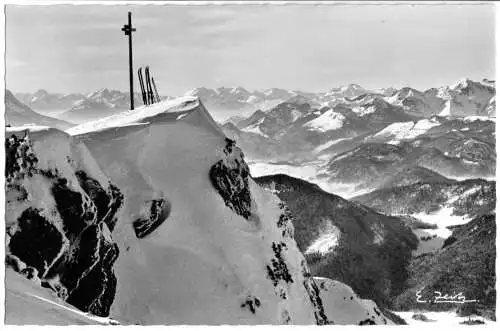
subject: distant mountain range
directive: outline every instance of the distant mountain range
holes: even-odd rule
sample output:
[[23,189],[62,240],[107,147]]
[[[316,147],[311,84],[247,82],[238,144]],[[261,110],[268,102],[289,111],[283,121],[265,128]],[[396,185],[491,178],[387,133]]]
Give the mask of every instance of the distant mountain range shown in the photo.
[[[262,160],[266,162],[285,162],[298,168],[308,162],[322,161],[316,165],[316,178],[328,187],[348,186],[354,195],[378,188],[393,175],[409,167],[421,166],[447,177],[493,177],[496,164],[495,139],[495,81],[486,80],[480,82],[463,79],[452,85],[420,91],[409,87],[368,90],[355,83],[335,88],[323,93],[312,93],[275,88],[251,92],[242,87],[209,89],[204,87],[191,90],[185,94],[198,96],[211,112],[215,113],[219,110],[228,111],[236,115],[221,123],[225,134],[239,143],[250,162]],[[101,89],[89,94],[51,94],[44,90],[31,94],[17,94],[18,98],[34,110],[45,115],[49,114],[67,122],[80,123],[112,115],[129,108],[129,93],[113,90]],[[135,101],[138,106],[142,104],[140,96],[136,94]],[[57,109],[65,109],[57,114],[50,113]]]
[[[384,101],[391,105],[398,106],[403,111],[414,116],[429,116],[433,115],[450,116],[484,115],[494,116],[494,108],[495,82],[485,79],[479,83],[468,79],[463,79],[452,85],[420,91],[409,87],[398,89],[391,87],[374,90],[368,90],[357,84],[350,84],[334,88],[326,92],[313,93],[293,90],[288,90],[273,88],[265,90],[258,90],[251,92],[242,87],[230,88],[223,87],[215,89],[199,88],[191,90],[187,94],[200,97],[207,106],[216,111],[221,110],[227,112],[240,113],[259,109],[264,111],[269,110],[279,104],[294,98],[300,98],[315,108],[327,107],[331,108],[340,105],[350,108],[358,106],[357,112],[362,113],[370,112],[369,107],[363,107],[367,102],[366,97]],[[238,121],[237,116],[230,121]]]
[[72,107],[73,103],[86,97],[82,94],[78,93],[60,94],[62,93],[49,93],[46,89],[41,89],[33,93],[15,93],[15,95],[19,100],[25,104],[38,112],[43,113],[47,111],[67,110]]
[[15,126],[34,125],[49,126],[64,130],[74,126],[74,124],[47,116],[42,115],[32,110],[26,105],[19,101],[9,90],[5,90],[5,117],[6,125]]
[[423,167],[448,177],[493,177],[495,173],[496,157],[494,138],[490,140],[480,140],[471,135],[454,136],[447,133],[447,141],[439,141],[440,137],[425,136],[410,142],[403,142],[397,145],[382,143],[364,143],[352,149],[334,156],[328,163],[322,176],[328,177],[334,182],[354,185],[359,189],[375,189],[381,187],[395,175],[409,168],[416,167]]
[[[215,108],[230,100],[259,109],[249,116],[233,116],[224,123],[232,123],[240,130],[274,138],[286,131],[307,131],[311,139],[319,133],[324,133],[321,138],[349,137],[381,129],[393,123],[405,123],[435,116],[448,119],[475,116],[494,117],[495,89],[491,81],[476,82],[465,79],[451,86],[430,89],[423,92],[407,87],[397,90],[392,88],[384,91],[368,91],[354,84],[327,92],[314,94],[294,91],[279,90],[279,94],[272,91],[251,93],[243,89],[222,90],[196,89],[188,93],[199,96],[207,104],[216,104]],[[258,106],[271,100],[277,104],[267,108]],[[429,128],[416,126],[414,130],[424,130]],[[239,105],[230,105],[234,111],[239,109]]]
[[[261,90],[249,91],[242,87],[222,87],[214,89],[199,87],[187,92],[186,95],[198,96],[211,112],[232,118],[233,123],[238,120],[241,115],[247,116],[252,112],[258,110],[267,111],[284,102],[295,103],[307,103],[314,108],[342,106],[362,115],[374,111],[370,104],[377,100],[378,108],[383,107],[380,103],[384,102],[397,108],[413,116],[427,116],[432,115],[453,116],[479,115],[484,116],[495,116],[495,82],[486,79],[481,82],[477,82],[467,79],[462,79],[457,83],[450,86],[429,89],[423,92],[409,87],[398,89],[390,87],[373,90],[368,90],[357,84],[350,84],[333,88],[328,91],[316,93],[276,88]],[[97,111],[91,118],[107,116],[112,111],[127,109],[129,105],[129,93],[104,88],[87,94],[79,93],[62,94],[58,93],[50,93],[42,88],[34,93],[16,93],[16,97],[35,111],[42,112],[66,111],[65,119],[82,121],[88,118],[77,113],[85,111]],[[135,92],[135,103],[140,106],[143,102],[139,94]]]
[[[75,123],[81,123],[109,116],[121,111],[126,110],[130,108],[130,93],[104,88],[87,94],[75,93],[68,94],[54,93],[50,93],[43,89],[39,90],[32,94],[28,93],[17,93],[16,97],[32,109],[42,114],[56,116],[61,119]],[[143,106],[142,98],[139,93],[134,93],[134,104],[137,106]]]
[[[348,197],[380,188],[396,174],[409,168],[421,167],[446,177],[457,178],[490,178],[494,176],[496,165],[495,136],[495,90],[493,81],[475,82],[465,78],[455,85],[427,90],[423,92],[407,87],[397,90],[366,91],[357,85],[336,89],[321,95],[297,95],[267,110],[257,110],[248,116],[233,117],[223,123],[223,129],[228,136],[236,140],[243,148],[249,160],[259,163],[285,164],[292,170],[284,172],[292,175],[309,164],[316,174],[301,178],[322,184],[322,188]],[[261,176],[273,172],[269,171],[254,173]],[[342,92],[354,97],[339,96]]]

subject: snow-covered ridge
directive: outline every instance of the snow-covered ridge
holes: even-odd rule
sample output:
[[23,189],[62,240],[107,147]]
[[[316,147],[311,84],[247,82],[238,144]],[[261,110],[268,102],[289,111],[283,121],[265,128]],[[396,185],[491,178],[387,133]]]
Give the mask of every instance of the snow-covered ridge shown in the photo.
[[128,110],[94,121],[83,124],[72,128],[66,131],[71,135],[76,135],[113,128],[136,125],[141,126],[149,124],[149,122],[159,122],[179,119],[190,111],[197,108],[200,104],[198,97],[184,97],[171,100],[167,100],[148,106],[142,106],[132,110]]
[[[95,125],[89,124],[87,132],[79,129],[77,138],[85,142],[100,165],[124,192],[127,203],[115,236],[119,247],[124,248],[114,267],[118,276],[117,293],[112,308],[112,316],[125,323],[141,322],[147,324],[306,324],[326,322],[321,305],[310,288],[305,262],[288,230],[279,227],[277,222],[282,213],[279,200],[253,183],[241,152],[237,146],[225,137],[197,98],[188,97],[170,103],[137,109],[140,115],[129,115],[128,119],[119,121],[118,125],[149,121],[149,125],[135,128],[133,132],[121,135],[119,140],[114,139],[116,130],[109,130],[118,122],[110,117],[94,132]],[[137,208],[149,200],[159,198],[167,200],[172,209],[164,221],[149,235],[141,239],[137,238],[131,225],[139,212]]]
[[259,126],[265,121],[265,118],[263,117],[255,123],[242,129],[242,131],[259,134],[265,137],[267,137],[267,135],[262,132]]

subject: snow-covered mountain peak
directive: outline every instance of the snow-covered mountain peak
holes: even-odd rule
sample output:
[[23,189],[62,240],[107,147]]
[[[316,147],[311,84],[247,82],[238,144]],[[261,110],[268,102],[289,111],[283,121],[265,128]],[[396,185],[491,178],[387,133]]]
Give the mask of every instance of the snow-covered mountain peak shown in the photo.
[[33,95],[34,97],[41,98],[46,96],[50,94],[49,93],[47,90],[43,89],[40,89],[36,91]]
[[113,103],[115,103],[119,101],[119,100],[126,99],[128,100],[129,96],[129,92],[123,92],[106,88],[102,88],[98,90],[91,93],[87,94],[86,98],[90,100],[92,100],[105,103],[109,103],[109,107],[114,107]]
[[39,89],[33,94],[31,99],[30,102],[35,102],[40,100],[44,100],[51,97],[50,93],[47,90],[43,89]]
[[401,98],[410,97],[420,97],[422,94],[423,93],[413,88],[406,86],[408,87],[404,87],[400,90],[400,94],[399,92]]
[[308,98],[304,96],[300,95],[296,95],[292,97],[289,99],[285,101],[288,103],[294,103],[300,105],[306,104],[311,104],[311,100]]
[[396,88],[392,87],[382,87],[384,88],[380,88],[372,91],[375,93],[380,94],[381,94],[387,97],[391,96],[397,92],[398,91]]
[[[138,109],[120,116],[128,119],[108,118],[94,132],[95,123],[87,130],[77,129],[75,139],[84,141],[99,164],[124,192],[126,204],[121,222],[117,225],[115,237],[121,252],[115,266],[118,279],[117,293],[112,308],[112,315],[128,323],[139,321],[148,324],[289,324],[325,324],[327,320],[313,280],[308,272],[306,263],[293,240],[291,224],[284,219],[279,199],[256,185],[251,178],[241,150],[236,146],[234,141],[227,139],[198,98],[184,97],[172,101]],[[128,125],[140,124],[132,130],[102,130],[103,127],[114,128]],[[160,210],[151,216],[156,207]]]
[[330,109],[325,112],[316,118],[304,124],[304,126],[320,132],[325,132],[327,131],[340,129],[343,125],[346,118],[345,116],[341,114],[336,112],[332,109]]
[[108,96],[110,95],[110,90],[107,88],[102,88],[90,93],[89,93],[85,96],[90,99],[107,97]]
[[211,89],[204,87],[197,87],[185,93],[185,96],[195,96],[203,98],[212,97],[217,94],[217,92]]
[[330,89],[327,93],[326,91],[325,96],[327,97],[344,97],[351,98],[359,96],[367,92],[363,87],[357,84],[347,84],[349,85],[344,85]]
[[437,90],[436,96],[445,100],[451,99],[450,98],[449,90],[450,92],[450,87],[446,86],[441,86],[443,87],[439,87]]
[[459,78],[458,82],[450,86],[450,89],[453,90],[458,90],[467,88],[467,87],[474,82],[468,78],[465,77],[460,79]]
[[236,86],[238,87],[234,87],[231,89],[231,93],[236,94],[249,94],[250,92],[244,88],[240,86]]
[[351,91],[365,91],[365,89],[361,86],[358,84],[351,83],[351,84],[341,86],[340,89],[340,91],[344,92]]
[[275,99],[283,99],[281,100],[287,99],[297,94],[295,93],[284,89],[276,88],[268,88],[270,89],[265,89],[262,93],[268,98],[272,100]]
[[[325,324],[335,321],[328,318],[324,310],[319,291],[293,238],[293,226],[285,206],[278,197],[260,187],[252,179],[240,148],[225,136],[197,97],[188,96],[140,108],[79,126],[67,133],[55,130],[49,134],[42,128],[29,133],[20,132],[9,142],[10,202],[7,224],[11,224],[12,240],[6,244],[18,269],[37,268],[41,283],[48,283],[61,297],[82,310],[112,317],[124,324]],[[19,240],[39,235],[40,230],[60,246],[47,248],[40,240],[36,242],[43,259],[20,248]],[[77,230],[66,231],[58,215],[69,219],[76,216],[64,213],[77,212]],[[43,219],[48,229],[26,228],[24,219],[31,216]],[[118,192],[120,205],[107,210],[103,198],[112,200]],[[77,270],[90,271],[82,280],[69,278]],[[89,259],[81,255],[78,244],[89,244]],[[51,265],[57,265],[56,276],[61,275],[61,279],[52,277]],[[92,281],[100,285],[90,291],[89,285]],[[19,216],[29,206],[29,215]],[[75,199],[75,203],[68,205],[68,198]],[[58,263],[59,251],[64,258]],[[108,214],[117,218],[108,221]],[[28,199],[19,202],[20,195]]]

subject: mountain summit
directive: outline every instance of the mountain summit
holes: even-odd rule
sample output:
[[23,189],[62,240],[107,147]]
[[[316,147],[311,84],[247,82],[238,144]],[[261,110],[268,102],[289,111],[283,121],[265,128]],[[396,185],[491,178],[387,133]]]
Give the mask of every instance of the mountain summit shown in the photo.
[[[336,322],[325,310],[319,290],[293,237],[293,227],[285,206],[278,197],[258,186],[251,177],[242,151],[224,134],[197,97],[184,97],[120,113],[101,120],[80,125],[65,132],[47,128],[33,128],[27,131],[7,130],[7,251],[9,267],[57,294],[58,298],[84,311],[100,316],[108,316],[124,324],[324,324]],[[358,324],[368,318],[372,322],[391,323],[378,317],[372,320],[358,309],[349,322]],[[6,304],[8,321],[10,308],[18,302],[14,299]]]

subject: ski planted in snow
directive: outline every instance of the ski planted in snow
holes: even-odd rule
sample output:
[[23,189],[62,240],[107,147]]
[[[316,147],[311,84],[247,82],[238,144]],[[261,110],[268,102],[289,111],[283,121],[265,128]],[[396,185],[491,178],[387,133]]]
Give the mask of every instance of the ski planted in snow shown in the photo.
[[146,93],[144,87],[144,82],[142,72],[142,67],[139,67],[138,72],[139,83],[140,85],[142,97],[143,103],[145,105],[149,104],[147,102]]
[[150,78],[149,66],[146,66],[145,71],[146,86],[147,94],[148,104],[150,104],[154,103],[154,101],[151,83]]
[[161,101],[158,93],[156,85],[154,79],[154,77],[151,77],[152,82],[155,94],[155,95],[157,102],[160,102]]

